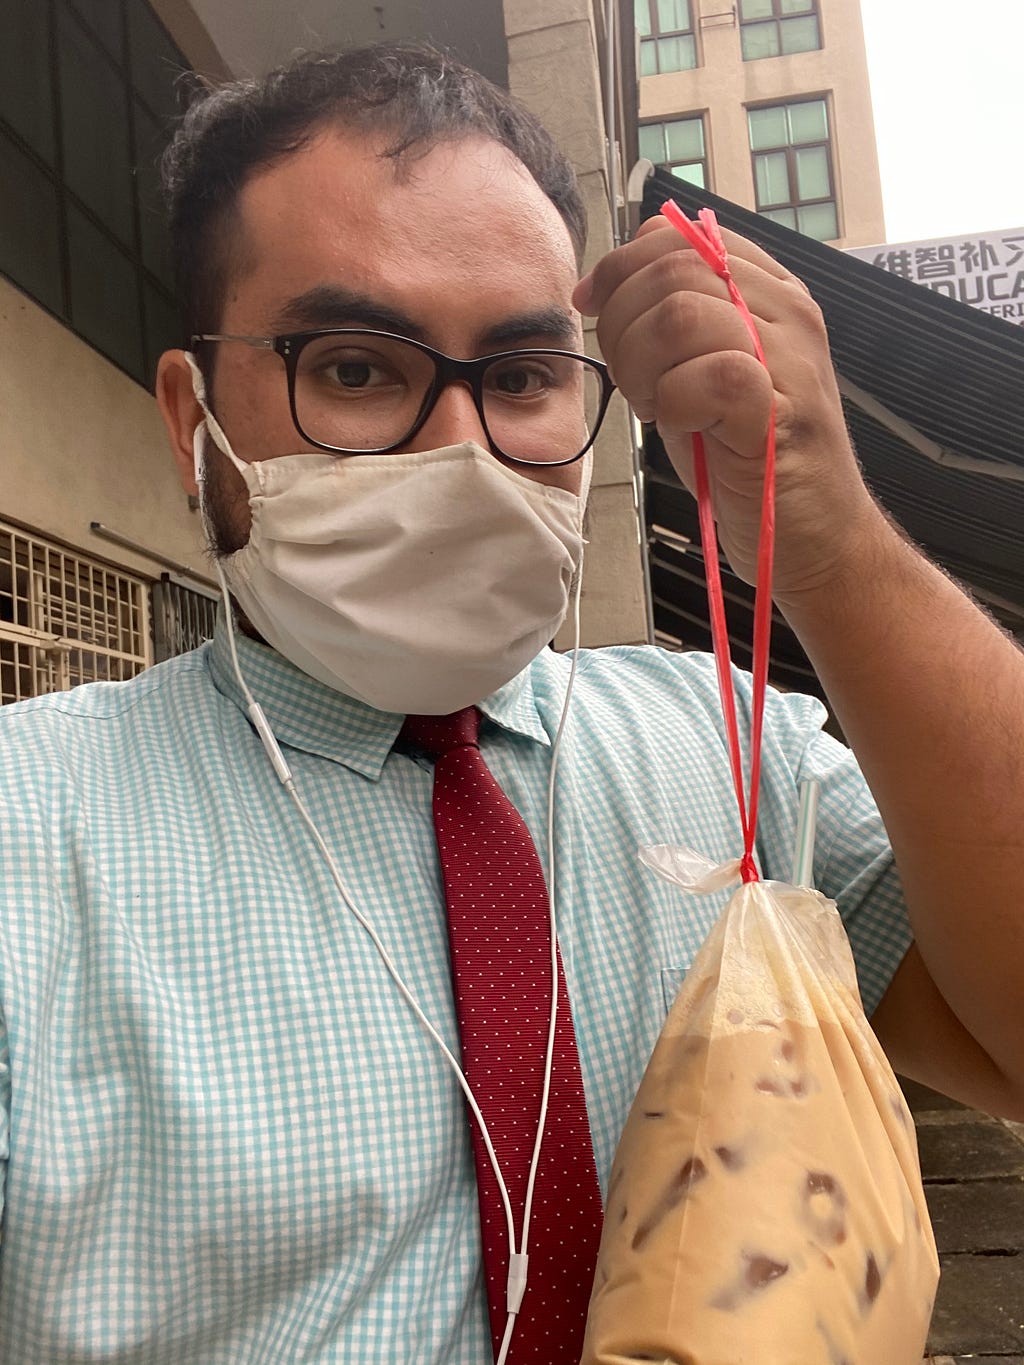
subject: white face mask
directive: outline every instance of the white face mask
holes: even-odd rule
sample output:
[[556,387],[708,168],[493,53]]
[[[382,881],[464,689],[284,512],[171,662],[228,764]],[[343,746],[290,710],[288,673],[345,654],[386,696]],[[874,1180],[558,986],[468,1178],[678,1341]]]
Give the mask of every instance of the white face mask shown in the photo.
[[552,638],[567,613],[572,584],[582,562],[582,517],[591,470],[591,454],[584,457],[582,494],[542,485],[506,467],[474,442],[419,453],[355,456],[303,453],[249,463],[239,460],[205,402],[200,374],[192,363],[195,394],[207,417],[194,434],[196,474],[202,500],[205,429],[246,481],[252,521],[249,543],[221,561],[225,577],[243,612],[266,641],[310,676],[378,709],[400,713],[447,714],[476,703],[518,674]]

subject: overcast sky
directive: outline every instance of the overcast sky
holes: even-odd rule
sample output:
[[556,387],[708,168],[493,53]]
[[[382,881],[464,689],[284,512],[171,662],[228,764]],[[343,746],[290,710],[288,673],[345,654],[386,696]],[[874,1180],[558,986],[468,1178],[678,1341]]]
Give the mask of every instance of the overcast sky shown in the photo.
[[892,242],[1024,226],[1024,159],[1020,153],[1024,121],[1024,0],[861,0],[876,126],[888,241]]

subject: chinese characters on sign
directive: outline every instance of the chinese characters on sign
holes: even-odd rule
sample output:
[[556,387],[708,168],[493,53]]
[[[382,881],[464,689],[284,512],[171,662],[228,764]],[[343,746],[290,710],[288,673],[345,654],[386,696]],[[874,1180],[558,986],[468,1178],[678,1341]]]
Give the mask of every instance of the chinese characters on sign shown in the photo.
[[1024,227],[972,236],[849,249],[847,253],[887,271],[1015,324],[1024,325]]

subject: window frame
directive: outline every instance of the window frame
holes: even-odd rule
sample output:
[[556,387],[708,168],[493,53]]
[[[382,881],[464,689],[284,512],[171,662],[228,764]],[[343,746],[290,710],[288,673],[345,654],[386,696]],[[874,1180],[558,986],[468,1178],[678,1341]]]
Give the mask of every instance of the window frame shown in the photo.
[[[39,291],[7,271],[7,262],[0,259],[0,274],[138,383],[151,387],[159,354],[171,341],[161,336],[171,309],[177,318],[178,304],[169,270],[158,270],[160,237],[153,238],[150,220],[155,207],[144,200],[154,178],[139,171],[141,159],[153,153],[149,133],[154,125],[171,135],[166,109],[160,107],[161,92],[147,80],[154,54],[164,55],[159,44],[146,47],[143,24],[152,26],[181,72],[191,68],[148,0],[106,0],[116,12],[118,51],[113,53],[110,35],[90,22],[89,14],[72,0],[32,0],[43,12],[46,84],[39,92],[39,102],[49,104],[53,135],[52,159],[48,160],[0,113],[0,138],[11,156],[25,158],[55,199],[59,270],[48,291]],[[124,189],[128,218],[127,235],[120,232],[70,186],[61,80],[67,82],[74,67],[62,68],[62,36],[69,31],[89,54],[89,59],[118,90],[125,106],[128,174]],[[133,289],[131,334],[123,335],[119,348],[90,334],[90,318],[81,302],[88,297],[85,274],[79,276],[79,303],[75,309],[71,219],[84,220],[124,262]]]
[[[641,120],[638,126],[640,130],[647,127],[666,128],[669,124],[688,122],[700,123],[703,155],[698,160],[703,169],[704,183],[701,187],[713,191],[710,152],[710,142],[707,123],[708,111],[703,110],[698,112],[690,112]],[[674,176],[674,165],[689,165],[698,164],[691,160],[674,162],[666,160],[654,162],[655,166]],[[698,184],[681,176],[676,176],[684,183]]]
[[[817,240],[836,241],[843,236],[833,148],[834,131],[831,101],[825,93],[781,101],[774,101],[746,106],[748,145],[750,149],[755,210],[760,214],[776,213],[791,209],[799,221],[799,209],[821,205],[834,205],[836,221],[836,236]],[[826,139],[753,149],[749,115],[764,110],[785,110],[787,114],[790,109],[808,104],[822,104],[825,110]],[[830,190],[830,195],[807,199],[792,197],[798,188],[796,157],[797,151],[825,147]],[[761,205],[758,187],[757,158],[785,153],[788,183],[791,197],[788,201]]]
[[[638,72],[643,73],[643,49],[645,44],[654,48],[656,70],[646,75],[640,75],[638,79],[650,79],[651,76],[696,69],[702,64],[697,25],[693,8],[700,0],[686,0],[691,27],[682,29],[661,30],[658,15],[658,0],[638,0],[648,6],[650,29],[647,34],[638,34]],[[694,57],[692,66],[682,67],[671,67],[662,72],[659,57],[659,43],[662,39],[687,37],[692,38]]]
[[[740,34],[741,50],[743,61],[769,60],[774,58],[798,55],[803,52],[824,50],[824,42],[822,26],[821,0],[810,0],[811,9],[803,14],[787,14],[782,11],[783,0],[771,0],[772,14],[763,18],[751,19],[743,19],[743,0],[737,0],[736,10]],[[818,42],[816,47],[799,49],[791,53],[783,51],[781,25],[788,20],[798,18],[806,18],[812,16],[816,19]],[[748,55],[744,49],[744,30],[766,25],[774,23],[777,38],[778,52],[760,55]]]

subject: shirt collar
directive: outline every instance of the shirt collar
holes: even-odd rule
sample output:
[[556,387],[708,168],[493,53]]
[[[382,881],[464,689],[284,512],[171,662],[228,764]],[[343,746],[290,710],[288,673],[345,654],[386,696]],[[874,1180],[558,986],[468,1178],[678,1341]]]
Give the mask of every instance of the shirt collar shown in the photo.
[[533,671],[536,660],[511,680],[478,705],[485,717],[507,731],[523,736],[549,747],[552,740],[543,723],[537,703],[533,682]]
[[[372,780],[378,780],[385,761],[397,738],[405,717],[375,709],[310,677],[273,649],[241,633],[236,627],[234,632],[240,667],[248,687],[263,710],[278,743],[340,763]],[[547,746],[551,742],[538,711],[529,667],[479,704],[482,714],[501,728]],[[207,660],[217,690],[245,713],[247,704],[232,664],[227,630],[221,609]]]

